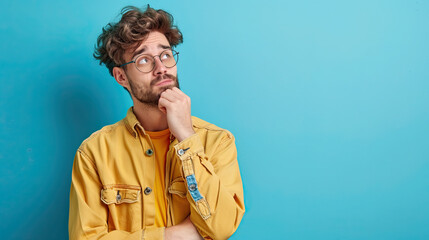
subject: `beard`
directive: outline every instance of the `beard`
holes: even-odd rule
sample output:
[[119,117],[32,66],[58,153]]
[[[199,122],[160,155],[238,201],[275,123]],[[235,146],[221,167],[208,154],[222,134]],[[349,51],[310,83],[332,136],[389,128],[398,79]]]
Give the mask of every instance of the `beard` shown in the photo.
[[[157,107],[160,97],[161,93],[168,89],[172,89],[174,87],[180,88],[177,75],[176,77],[170,74],[166,74],[158,76],[156,78],[151,81],[149,88],[139,87],[135,85],[133,81],[129,81],[131,93],[137,100],[144,104],[149,105],[147,106]],[[156,84],[165,79],[172,79],[173,81],[172,85],[163,86],[159,88],[158,92],[154,91],[154,87]]]

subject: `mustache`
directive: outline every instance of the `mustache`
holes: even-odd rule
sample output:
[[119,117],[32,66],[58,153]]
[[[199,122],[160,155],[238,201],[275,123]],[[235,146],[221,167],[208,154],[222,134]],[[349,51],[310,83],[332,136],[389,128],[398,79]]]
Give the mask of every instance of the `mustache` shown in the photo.
[[163,74],[165,75],[160,75],[158,76],[154,79],[152,81],[150,85],[153,86],[159,82],[165,79],[172,79],[175,83],[177,78],[174,76],[170,74]]

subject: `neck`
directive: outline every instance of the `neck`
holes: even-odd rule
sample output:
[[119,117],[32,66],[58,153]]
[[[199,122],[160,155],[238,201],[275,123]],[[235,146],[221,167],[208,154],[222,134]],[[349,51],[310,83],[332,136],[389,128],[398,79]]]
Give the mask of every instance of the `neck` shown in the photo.
[[146,131],[159,131],[164,130],[168,128],[168,125],[166,116],[167,115],[162,112],[161,112],[157,106],[152,106],[142,103],[141,102],[137,100],[138,101],[133,101],[134,103],[133,111],[137,118],[137,119]]

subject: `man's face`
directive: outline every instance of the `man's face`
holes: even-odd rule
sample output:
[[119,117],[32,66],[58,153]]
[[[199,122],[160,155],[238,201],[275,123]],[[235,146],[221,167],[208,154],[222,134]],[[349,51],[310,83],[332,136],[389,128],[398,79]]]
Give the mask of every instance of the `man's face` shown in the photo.
[[[147,73],[143,73],[136,68],[134,63],[130,64],[124,69],[128,80],[129,86],[128,90],[129,90],[133,98],[134,98],[142,103],[153,106],[157,106],[161,93],[167,89],[175,87],[179,87],[177,76],[177,67],[168,68],[161,62],[159,57],[155,57],[155,65],[153,70]],[[137,55],[143,54],[153,56],[159,56],[166,48],[170,48],[170,45],[165,35],[159,32],[150,32],[146,40],[133,52],[125,54],[125,58],[126,62],[134,60]]]

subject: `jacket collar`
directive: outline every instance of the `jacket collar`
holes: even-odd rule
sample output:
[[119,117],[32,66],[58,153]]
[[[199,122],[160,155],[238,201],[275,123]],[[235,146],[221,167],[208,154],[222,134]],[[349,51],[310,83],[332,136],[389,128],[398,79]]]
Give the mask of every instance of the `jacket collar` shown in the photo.
[[[130,107],[127,112],[127,114],[125,118],[124,117],[124,122],[127,129],[134,138],[135,138],[138,136],[138,132],[137,128],[140,128],[144,135],[146,135],[146,133],[143,127],[138,120],[133,111],[133,107]],[[175,138],[173,134],[170,134],[170,142],[172,142],[176,139]]]
[[140,124],[135,115],[133,111],[133,107],[130,107],[127,112],[127,114],[125,118],[124,119],[125,126],[130,133],[131,135],[132,133],[133,137],[137,137],[138,133],[137,129],[135,128],[138,126],[142,129],[144,134],[145,134],[145,132],[143,128]]

